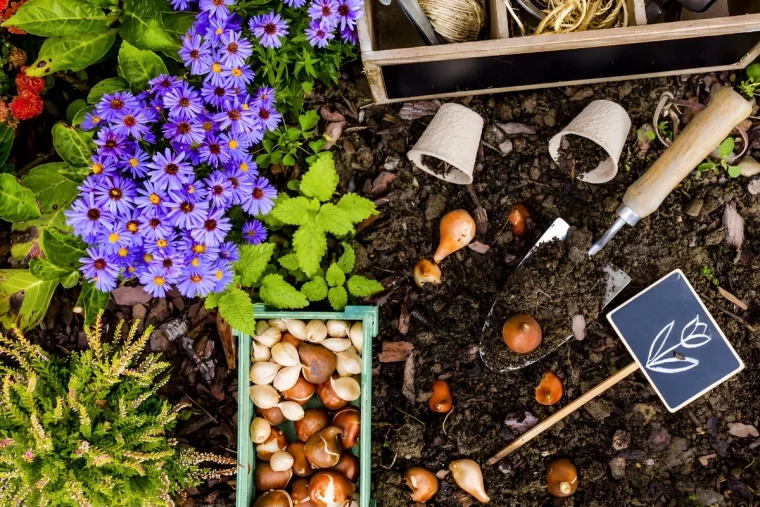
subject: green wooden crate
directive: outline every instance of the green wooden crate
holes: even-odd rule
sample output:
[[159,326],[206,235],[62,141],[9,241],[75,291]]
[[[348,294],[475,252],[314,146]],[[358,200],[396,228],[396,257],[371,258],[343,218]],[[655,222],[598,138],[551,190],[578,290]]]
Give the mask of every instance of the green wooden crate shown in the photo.
[[[361,396],[357,402],[361,412],[361,431],[359,443],[354,452],[358,451],[360,463],[360,476],[357,487],[360,493],[360,507],[373,507],[374,503],[370,497],[371,451],[372,341],[378,333],[378,308],[371,306],[347,306],[343,312],[282,311],[269,308],[263,305],[255,305],[255,318],[260,319],[271,319],[330,320],[363,321],[363,339]],[[255,499],[254,474],[256,455],[250,436],[250,426],[254,412],[254,407],[249,395],[249,372],[251,365],[251,336],[234,329],[234,334],[238,339],[238,440],[237,507],[250,507]]]

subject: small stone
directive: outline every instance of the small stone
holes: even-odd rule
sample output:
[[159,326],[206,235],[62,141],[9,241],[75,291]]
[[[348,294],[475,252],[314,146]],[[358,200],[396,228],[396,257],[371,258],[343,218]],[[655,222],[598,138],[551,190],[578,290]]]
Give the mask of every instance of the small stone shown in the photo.
[[754,176],[750,181],[748,185],[748,190],[751,195],[756,195],[760,194],[760,176]]
[[701,505],[710,506],[716,504],[722,504],[724,499],[723,495],[711,489],[698,487],[695,492],[696,500]]
[[428,199],[426,204],[425,213],[425,219],[429,221],[433,220],[437,218],[442,214],[446,207],[446,199],[443,195],[439,194],[432,194]]
[[644,419],[644,424],[648,424],[656,414],[655,408],[651,405],[643,403],[636,403],[633,407],[634,411],[639,413]]
[[148,318],[149,324],[161,324],[166,321],[169,315],[169,311],[168,302],[165,298],[159,298],[151,310]]
[[587,412],[596,420],[602,422],[611,415],[612,411],[612,407],[611,403],[603,399],[596,399],[587,403],[584,407]]
[[693,217],[697,217],[700,213],[702,209],[704,202],[702,199],[696,198],[698,199],[694,199],[687,204],[684,210],[686,214]]
[[677,437],[673,439],[663,460],[664,469],[668,470],[679,467],[688,468],[689,470],[683,470],[683,473],[688,473],[691,468],[692,462],[695,456],[695,449],[690,447],[690,442],[686,439],[681,437]]
[[142,331],[145,326],[145,320],[147,313],[147,307],[142,304],[136,304],[132,310],[132,319],[139,321],[138,327],[138,331]]
[[661,452],[668,448],[671,442],[671,437],[669,433],[666,428],[662,427],[656,427],[650,436],[648,442],[650,447],[653,452]]
[[508,154],[512,151],[514,146],[512,141],[508,139],[498,145],[500,150],[504,155]]
[[627,449],[630,444],[631,440],[631,436],[630,432],[618,428],[613,436],[612,445],[614,450],[622,450]]
[[121,286],[111,291],[114,301],[117,305],[132,306],[138,303],[147,304],[154,297],[145,292],[141,286]]
[[755,438],[760,437],[760,433],[758,431],[755,427],[756,426],[735,422],[731,422],[727,424],[729,428],[728,433],[733,436],[740,438],[754,437]]
[[149,340],[150,346],[152,352],[158,352],[165,351],[169,349],[170,343],[168,339],[164,333],[160,330],[155,330],[151,335]]
[[621,479],[625,477],[625,473],[626,461],[624,458],[618,457],[610,460],[609,465],[612,477],[617,480]]

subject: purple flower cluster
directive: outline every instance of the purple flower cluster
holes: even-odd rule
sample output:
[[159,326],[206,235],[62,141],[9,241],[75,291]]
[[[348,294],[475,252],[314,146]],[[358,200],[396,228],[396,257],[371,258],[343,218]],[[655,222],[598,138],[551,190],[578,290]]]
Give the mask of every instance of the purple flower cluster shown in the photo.
[[[92,159],[92,173],[79,188],[80,196],[66,213],[66,221],[88,245],[87,256],[81,259],[83,274],[101,291],[115,289],[119,277],[136,277],[150,295],[161,297],[174,287],[187,297],[202,296],[221,291],[233,280],[232,263],[239,259],[238,246],[226,240],[233,225],[225,213],[236,204],[252,216],[266,215],[272,209],[277,193],[267,179],[259,175],[248,149],[261,140],[265,131],[276,127],[280,117],[261,113],[274,111],[273,91],[266,87],[251,96],[243,86],[234,86],[226,75],[214,84],[205,82],[202,91],[173,76],[162,75],[150,81],[150,90],[136,96],[126,91],[104,95],[93,112],[86,116],[83,128],[95,131],[94,141],[98,148]],[[259,221],[252,219],[243,227],[243,238],[256,245],[266,239],[267,231]],[[215,64],[233,69],[240,63],[235,53],[219,51]],[[218,40],[243,48],[247,47],[232,33],[222,34]],[[220,11],[229,0],[208,0],[208,4]],[[209,176],[198,179],[196,169]]]
[[[335,36],[335,31],[339,32],[341,38],[344,42],[355,44],[359,41],[356,29],[357,20],[362,16],[364,0],[313,0],[308,9],[308,13],[312,21],[306,30],[306,34],[311,45],[320,48],[325,47]],[[287,5],[289,0],[284,0]],[[297,3],[297,0],[290,0]]]

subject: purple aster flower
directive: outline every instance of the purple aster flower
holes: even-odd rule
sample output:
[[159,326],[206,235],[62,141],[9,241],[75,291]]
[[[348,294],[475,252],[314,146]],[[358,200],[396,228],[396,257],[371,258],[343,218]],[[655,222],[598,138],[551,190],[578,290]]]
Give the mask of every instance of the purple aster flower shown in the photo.
[[86,113],[83,120],[81,126],[83,130],[88,131],[99,128],[103,121],[103,120],[95,111],[91,111],[93,112]]
[[[192,236],[191,231],[183,231],[180,246],[181,251],[186,253],[186,259],[189,260],[197,257],[209,261],[214,260],[219,255],[219,247],[196,241]],[[189,262],[190,266],[197,267],[198,263]]]
[[290,7],[296,8],[298,9],[304,6],[306,2],[306,0],[283,0],[284,4]]
[[118,260],[114,255],[107,253],[105,246],[97,246],[86,249],[87,256],[79,259],[82,264],[81,271],[88,279],[94,282],[97,289],[104,292],[109,292],[116,288],[117,278],[119,274]]
[[215,283],[214,292],[221,292],[233,281],[233,273],[229,262],[223,260],[219,260],[212,264],[213,275]]
[[155,241],[156,239],[169,237],[172,233],[173,229],[172,221],[168,218],[166,214],[162,212],[158,212],[148,215],[143,215],[139,217],[140,227],[143,232],[143,237],[148,241]]
[[181,87],[168,92],[164,98],[164,106],[169,109],[169,117],[174,119],[187,120],[192,119],[199,115],[203,110],[200,94],[184,81]]
[[227,234],[232,227],[230,220],[223,216],[226,210],[220,209],[209,213],[205,220],[198,226],[193,228],[191,232],[193,239],[211,246],[216,246],[222,243]]
[[126,138],[109,128],[103,128],[98,132],[97,137],[94,141],[99,147],[98,151],[98,155],[111,157],[117,160],[124,155],[126,148]]
[[200,147],[199,152],[201,160],[215,168],[226,163],[230,158],[226,148],[219,141],[216,135],[210,133],[207,137],[205,142]]
[[180,87],[182,82],[179,78],[165,74],[161,74],[149,81],[150,88],[150,92],[154,94],[159,98],[163,98],[169,91]]
[[[248,146],[253,145],[259,144],[262,140],[265,134],[265,130],[260,122],[254,125],[253,128],[245,132],[245,139]],[[235,160],[240,160],[244,157],[247,157],[247,152],[240,152],[235,158]]]
[[288,35],[288,25],[287,21],[281,18],[280,14],[277,14],[273,11],[267,14],[253,17],[249,22],[249,26],[255,36],[259,39],[263,47],[268,47],[280,48],[282,44],[280,38]]
[[261,243],[267,239],[267,230],[261,222],[255,219],[253,219],[245,224],[242,229],[242,234],[245,241],[250,244],[256,245]]
[[110,176],[118,174],[117,165],[117,161],[111,157],[100,155],[95,155],[92,159],[92,163],[90,167],[94,176]]
[[209,17],[213,17],[225,19],[229,16],[230,12],[228,6],[235,5],[235,0],[200,0],[199,7],[200,11],[205,11],[209,13]]
[[323,48],[327,46],[331,40],[335,37],[334,34],[329,31],[329,29],[324,27],[320,22],[315,20],[309,26],[305,31],[308,39],[311,46],[316,47]]
[[199,144],[203,142],[205,138],[205,132],[201,123],[195,120],[185,119],[180,119],[175,122],[167,122],[162,126],[162,130],[164,137],[169,138],[174,142],[184,145]]
[[164,237],[157,237],[145,241],[143,245],[146,252],[150,254],[152,258],[160,252],[163,251],[172,251],[177,247],[178,241],[177,235],[173,232]]
[[199,121],[207,138],[215,135],[220,131],[219,127],[213,119],[213,115],[209,114],[205,114],[198,118],[198,122]]
[[194,24],[188,32],[189,36],[196,34],[194,33],[204,34],[208,28],[210,19],[208,11],[201,11],[196,15]]
[[258,175],[258,167],[256,163],[250,155],[249,155],[234,162],[236,164],[236,168],[246,174],[251,178]]
[[222,111],[213,116],[214,121],[218,124],[219,128],[223,130],[230,128],[232,132],[239,133],[245,132],[253,128],[255,122],[253,113],[245,103],[245,108],[240,104],[239,100],[236,96],[232,101],[227,101]]
[[238,205],[250,200],[250,196],[253,189],[253,180],[246,174],[239,170],[232,169],[228,169],[226,173],[228,179],[230,183],[232,194],[232,199],[231,201],[233,205]]
[[237,245],[231,242],[224,242],[220,247],[220,252],[219,254],[220,258],[226,260],[230,262],[236,262],[240,259],[239,249]]
[[122,170],[129,173],[134,178],[142,178],[147,174],[148,170],[147,163],[151,160],[148,154],[138,146],[134,146],[131,152],[122,157],[120,164]]
[[253,183],[253,188],[247,200],[242,203],[243,209],[248,213],[255,216],[268,214],[274,206],[274,201],[277,197],[277,191],[269,182],[265,177],[257,177]]
[[176,227],[188,230],[201,226],[207,217],[209,204],[202,201],[194,202],[194,199],[190,198],[184,193],[175,192],[170,195],[170,209],[168,217]]
[[148,119],[143,113],[136,109],[132,111],[125,111],[118,115],[116,117],[113,122],[113,131],[118,134],[124,136],[131,136],[136,139],[142,139],[149,131],[149,123]]
[[134,202],[136,195],[136,190],[134,182],[130,179],[117,176],[102,178],[99,183],[99,191],[96,195],[96,204],[103,209],[106,209],[115,215],[120,214],[128,214],[135,206]]
[[353,27],[348,27],[348,26],[340,30],[341,40],[345,43],[353,44],[354,45],[358,44],[358,33],[355,26]]
[[273,107],[261,104],[255,112],[256,118],[260,125],[267,130],[274,131],[280,123],[282,117]]
[[168,212],[168,195],[160,186],[155,184],[150,181],[145,181],[142,188],[138,189],[138,195],[135,199],[135,204],[138,210],[141,210],[149,216],[151,216],[164,211]]
[[244,91],[246,85],[252,82],[255,76],[249,65],[244,65],[239,67],[231,67],[233,68],[223,70],[222,74],[222,78],[224,78],[227,86],[233,88],[233,95],[236,88]]
[[186,265],[185,256],[181,250],[178,248],[173,250],[164,250],[154,253],[153,258],[152,265],[156,265],[161,267],[168,281],[172,282],[176,281],[181,274],[183,269]]
[[95,239],[93,238],[103,230],[107,230],[113,227],[114,219],[113,215],[110,211],[102,209],[95,202],[95,197],[92,193],[80,197],[73,203],[70,209],[65,212],[66,222],[69,226],[73,227],[75,233],[83,238],[88,243]]
[[157,153],[153,158],[153,163],[146,166],[154,170],[149,173],[152,182],[162,188],[169,190],[178,190],[182,188],[183,184],[191,180],[194,175],[192,166],[184,161],[185,157],[185,153],[173,154],[171,149],[167,148],[163,154]]
[[254,96],[253,105],[258,106],[264,105],[267,106],[273,106],[275,102],[275,91],[272,87],[264,86],[266,87],[259,88]]
[[228,67],[239,67],[245,64],[245,60],[252,55],[252,44],[246,39],[241,37],[239,32],[229,30],[220,37],[221,48],[221,60],[224,65]]
[[227,149],[229,154],[232,159],[239,160],[247,155],[247,149],[250,145],[250,143],[247,136],[239,133],[232,132],[222,133],[219,139],[222,145]]
[[182,190],[180,191],[187,200],[194,203],[205,200],[208,195],[208,193],[203,183],[194,180],[185,184]]
[[204,79],[204,82],[216,87],[220,87],[227,86],[227,82],[225,75],[225,69],[218,56],[213,60],[211,65],[209,71]]
[[338,26],[342,29],[355,27],[357,20],[363,15],[363,0],[338,0],[338,7],[337,11],[338,17]]
[[188,0],[170,0],[171,5],[174,11],[185,11],[190,10],[190,1]]
[[206,179],[205,183],[211,203],[212,209],[222,209],[226,210],[232,203],[233,195],[232,185],[227,175],[220,171],[215,171]]
[[113,121],[119,114],[139,108],[140,106],[139,102],[131,92],[125,91],[117,91],[111,94],[104,94],[96,107],[96,112],[101,119],[107,121]]
[[143,283],[143,290],[154,297],[162,298],[166,296],[166,291],[172,288],[161,266],[151,265],[137,277],[142,285]]
[[215,86],[208,82],[204,82],[201,91],[202,98],[206,103],[215,107],[221,107],[224,105],[225,101],[235,96],[235,95],[231,87],[223,86]]
[[195,297],[197,296],[204,297],[214,290],[215,283],[214,282],[213,271],[210,265],[202,262],[199,266],[191,270],[187,270],[177,283],[177,287],[181,294],[187,297]]
[[204,41],[200,35],[196,34],[190,38],[184,38],[182,47],[179,53],[185,63],[186,67],[190,68],[191,73],[195,75],[202,75],[208,72],[211,64],[211,59],[212,49],[209,41]]
[[327,28],[330,29],[334,28],[338,23],[338,11],[339,5],[337,0],[314,0],[310,6],[309,5],[308,13],[312,20],[320,22]]
[[[122,258],[127,256],[132,242],[132,235],[128,233],[123,224],[117,222],[111,230],[104,230],[95,237],[95,244],[104,248],[107,254],[119,255]],[[118,254],[123,253],[123,255]]]
[[130,237],[133,245],[141,245],[142,243],[141,226],[139,220],[141,213],[138,209],[134,210],[120,221],[119,226],[123,228]]

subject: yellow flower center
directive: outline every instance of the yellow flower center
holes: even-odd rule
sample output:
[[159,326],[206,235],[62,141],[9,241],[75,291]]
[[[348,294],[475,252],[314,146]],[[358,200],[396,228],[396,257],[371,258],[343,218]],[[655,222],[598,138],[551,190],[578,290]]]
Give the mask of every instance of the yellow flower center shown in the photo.
[[239,169],[243,172],[247,172],[249,168],[248,164],[245,162],[241,162],[239,166]]
[[193,194],[195,191],[194,185],[190,184],[187,190],[187,191],[189,194]]
[[92,120],[93,124],[98,124],[102,121],[100,117],[98,116],[92,116]]
[[157,194],[153,193],[149,196],[149,200],[152,204],[156,205],[160,203],[161,202],[161,198]]
[[109,242],[113,243],[117,242],[120,238],[120,236],[118,233],[114,232],[110,234],[109,233],[108,240]]
[[123,258],[127,256],[129,252],[127,248],[125,247],[121,247],[118,251],[118,255]]
[[243,74],[242,70],[238,68],[233,68],[232,71],[231,70],[233,76],[238,77],[242,76]]
[[199,264],[199,259],[196,257],[192,259],[191,263],[193,267],[197,267]]
[[190,279],[193,283],[199,283],[203,278],[201,275],[195,274],[191,276]]
[[92,167],[92,169],[93,173],[97,175],[101,174],[104,170],[104,166],[102,164],[98,163],[94,163]]
[[143,257],[144,262],[148,263],[152,261],[153,259],[153,258],[152,254],[148,253],[145,253]]
[[128,272],[130,273],[134,273],[136,269],[134,266],[129,266],[127,269]]
[[237,149],[239,145],[238,141],[233,139],[229,141],[228,145],[230,149]]
[[139,228],[137,222],[133,221],[130,221],[127,226],[128,231],[134,233],[138,232]]
[[192,247],[193,252],[196,253],[200,254],[205,253],[206,249],[206,246],[203,244],[197,244]]
[[154,279],[154,284],[158,286],[162,286],[165,284],[165,280],[163,277],[159,276],[155,276]]
[[242,106],[242,109],[247,111],[248,110],[250,109],[250,106],[246,103],[245,102]]
[[129,163],[132,168],[136,167],[140,164],[139,163],[138,159],[133,157],[134,158],[130,158]]
[[222,270],[217,270],[215,274],[217,280],[221,280],[223,278],[224,274]]
[[168,241],[165,239],[158,239],[156,243],[159,248],[163,248],[167,246],[168,245]]
[[217,62],[212,65],[211,70],[215,73],[220,73],[222,72],[222,68],[221,64]]
[[221,35],[223,33],[223,29],[221,28],[217,28],[215,32],[217,36],[218,35]]

